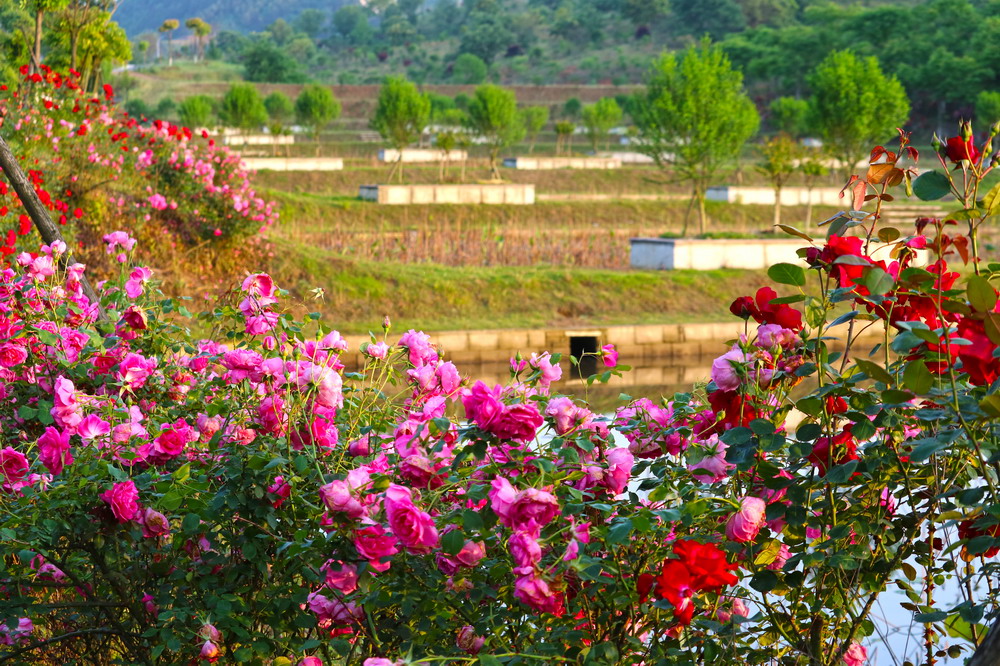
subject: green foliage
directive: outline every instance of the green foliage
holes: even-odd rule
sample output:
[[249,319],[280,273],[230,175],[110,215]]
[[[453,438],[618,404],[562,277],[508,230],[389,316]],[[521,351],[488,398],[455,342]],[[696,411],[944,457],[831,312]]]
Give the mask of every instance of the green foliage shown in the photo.
[[987,126],[1000,121],[1000,92],[996,91],[983,91],[976,97],[975,104],[975,109],[976,119],[981,126]]
[[290,119],[295,110],[293,103],[289,97],[280,91],[274,91],[267,96],[263,101],[266,110],[271,121],[284,124]]
[[717,41],[729,33],[742,31],[746,26],[746,20],[738,4],[732,0],[672,0],[670,4],[676,19],[680,25],[684,26],[684,33],[700,38],[706,35]]
[[579,98],[575,97],[569,97],[563,105],[562,112],[565,117],[569,119],[574,119],[578,117],[581,112],[583,105]]
[[236,83],[231,86],[222,99],[219,112],[220,119],[229,127],[237,128],[245,132],[257,129],[266,122],[268,118],[266,109],[255,86],[248,83]]
[[329,87],[314,85],[308,85],[302,90],[295,103],[295,114],[298,123],[309,128],[314,140],[318,140],[321,130],[340,115],[341,105]]
[[213,101],[210,97],[203,95],[197,95],[186,98],[182,101],[178,107],[178,115],[181,123],[193,129],[205,127],[209,126],[213,115]]
[[613,98],[603,98],[594,104],[585,106],[582,111],[582,121],[585,128],[593,150],[597,152],[599,140],[607,139],[609,131],[621,122],[623,115],[622,109]]
[[525,133],[530,145],[529,152],[533,152],[538,134],[548,122],[550,113],[548,107],[540,106],[534,106],[521,109],[522,123],[525,129]]
[[491,64],[499,52],[507,48],[514,39],[514,35],[508,28],[501,11],[475,11],[470,14],[462,33],[458,52],[477,56],[487,65]]
[[269,39],[259,38],[249,44],[243,52],[242,57],[245,79],[252,82],[295,83],[303,81],[304,77],[299,63]]
[[519,141],[524,137],[525,131],[521,117],[517,109],[516,97],[513,91],[508,90],[489,84],[478,87],[469,105],[468,116],[469,128],[489,146],[491,175],[496,179],[500,178],[497,162],[498,155],[500,150]]
[[700,231],[705,232],[704,194],[711,180],[737,157],[759,126],[759,117],[752,102],[743,90],[742,75],[732,67],[729,60],[720,48],[704,41],[689,48],[679,57],[674,54],[663,54],[651,72],[645,96],[637,105],[637,122],[643,142],[640,148],[661,164],[671,163],[680,176],[691,183],[694,199],[699,203]]
[[402,77],[388,77],[380,89],[375,111],[370,124],[372,129],[379,132],[385,140],[394,148],[401,150],[418,139],[428,122],[430,115],[430,103],[427,97],[419,92],[414,84]]
[[807,100],[791,97],[781,97],[773,100],[769,107],[771,118],[771,124],[773,128],[794,138],[803,137],[809,131],[809,104]]
[[842,162],[843,167],[848,170],[866,155],[872,146],[890,140],[896,128],[902,127],[907,120],[910,108],[905,91],[896,77],[884,75],[876,57],[861,58],[849,51],[837,51],[826,57],[808,79],[813,93],[809,102],[812,122],[826,143],[827,150]]
[[485,81],[488,71],[488,66],[481,58],[471,53],[462,53],[456,59],[452,67],[452,79],[455,83],[462,84],[473,84],[477,85]]

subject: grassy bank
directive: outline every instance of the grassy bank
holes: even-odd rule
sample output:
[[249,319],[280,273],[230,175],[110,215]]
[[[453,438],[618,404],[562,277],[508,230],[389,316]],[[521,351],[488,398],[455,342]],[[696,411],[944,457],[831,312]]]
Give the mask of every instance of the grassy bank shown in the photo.
[[[728,270],[706,271],[637,272],[539,267],[450,267],[430,264],[412,265],[355,260],[311,246],[279,239],[270,269],[278,285],[290,290],[298,311],[322,311],[326,322],[347,333],[377,330],[384,314],[391,315],[395,329],[453,330],[458,329],[716,321],[730,317],[728,307],[735,296],[751,292],[767,281],[763,272]],[[312,289],[321,288],[326,295],[316,300]]]

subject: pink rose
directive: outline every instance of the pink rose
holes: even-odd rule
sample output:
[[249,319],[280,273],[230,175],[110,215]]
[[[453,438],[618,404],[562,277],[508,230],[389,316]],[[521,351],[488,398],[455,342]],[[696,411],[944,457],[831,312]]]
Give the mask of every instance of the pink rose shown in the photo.
[[719,439],[717,435],[713,435],[700,444],[705,450],[704,457],[696,463],[688,465],[688,470],[700,481],[707,483],[713,483],[721,481],[727,477],[729,472],[735,465],[726,461],[727,445]]
[[168,519],[162,514],[148,507],[140,512],[138,520],[142,526],[143,532],[143,536],[149,538],[164,536],[170,533],[170,527]]
[[465,625],[459,631],[456,640],[456,646],[460,649],[467,653],[474,655],[479,653],[485,643],[485,638],[477,635],[474,628],[469,625]]
[[39,453],[39,459],[52,475],[59,475],[66,465],[72,464],[74,459],[70,451],[70,446],[69,442],[70,436],[68,432],[63,432],[53,427],[47,427],[37,442]]
[[138,491],[133,482],[129,481],[115,483],[111,489],[101,494],[100,498],[109,505],[115,518],[122,524],[136,519],[139,510],[138,497]]
[[857,643],[852,643],[843,656],[843,661],[846,666],[864,666],[867,661],[867,648]]
[[533,353],[527,364],[536,370],[540,372],[539,386],[545,389],[549,388],[551,384],[560,380],[562,376],[562,370],[558,363],[554,364],[551,361],[551,356],[547,351],[539,355]]
[[737,389],[741,383],[741,379],[736,369],[736,365],[743,366],[747,361],[746,355],[742,350],[734,349],[713,360],[711,371],[711,377],[718,388],[722,391],[729,391]]
[[507,543],[514,563],[515,574],[530,574],[533,567],[541,561],[542,554],[540,545],[533,535],[524,531],[515,531]]
[[310,656],[304,658],[298,662],[297,666],[323,666],[323,663],[320,658],[314,656]]
[[391,483],[385,492],[385,499],[384,503],[389,525],[395,535],[411,553],[423,554],[428,552],[439,544],[439,536],[432,517],[428,513],[418,510],[413,503],[411,491],[407,488]]
[[624,491],[630,478],[634,460],[632,453],[627,448],[619,447],[608,451],[606,455],[607,468],[602,477],[601,484],[608,489],[611,494],[617,496]]
[[613,344],[607,344],[602,346],[600,355],[605,366],[611,368],[616,367],[617,365],[619,355]]
[[328,598],[318,593],[311,593],[307,599],[308,606],[311,612],[316,615],[321,627],[328,627],[332,625],[344,625],[353,623],[362,618],[363,614],[361,609],[351,602],[346,603],[336,598]]
[[367,344],[363,352],[370,357],[375,359],[384,360],[387,358],[389,351],[388,345],[384,342]]
[[330,511],[345,513],[349,518],[358,519],[367,515],[367,510],[353,493],[350,484],[343,480],[335,480],[319,488],[320,498]]
[[130,306],[122,313],[122,318],[128,327],[134,330],[145,330],[148,326],[148,316],[144,309],[138,306]]
[[491,488],[488,492],[488,496],[493,510],[503,524],[509,524],[509,518],[510,510],[517,497],[517,491],[506,478],[497,476],[491,483]]
[[528,441],[534,438],[539,427],[543,424],[544,420],[537,407],[532,403],[519,403],[505,407],[496,420],[486,429],[494,434],[501,440],[512,440],[522,442]]
[[10,447],[0,450],[0,471],[6,479],[6,483],[14,484],[24,479],[28,472],[29,467],[27,459],[23,454]]
[[353,565],[347,564],[338,561],[330,560],[325,563],[321,570],[325,573],[325,582],[328,587],[335,589],[344,594],[349,594],[357,589],[357,579],[358,581],[357,568]]
[[15,343],[6,343],[0,346],[0,366],[7,368],[11,368],[24,362],[27,358],[27,350],[22,346]]
[[187,444],[197,439],[195,431],[183,419],[179,419],[172,424],[164,425],[160,435],[154,441],[152,447],[152,458],[159,463],[165,462],[181,454]]
[[766,503],[762,499],[748,496],[742,499],[739,511],[732,515],[726,523],[726,537],[736,542],[748,542],[755,538],[764,524],[765,520]]
[[500,385],[490,389],[481,381],[477,381],[472,388],[463,390],[461,400],[466,412],[467,418],[481,428],[485,430],[495,421],[504,410],[504,406],[500,399],[502,391]]
[[767,569],[772,570],[781,570],[791,555],[789,547],[785,544],[781,544],[779,551],[774,561],[767,565]]
[[203,644],[199,654],[199,658],[211,662],[216,661],[221,653],[217,645],[210,640],[206,640]]
[[109,423],[95,414],[91,414],[84,418],[77,427],[77,432],[83,440],[91,440],[100,438],[110,433],[111,427]]
[[537,611],[557,615],[561,615],[563,611],[563,602],[562,595],[554,591],[545,580],[532,574],[518,577],[515,583],[515,597],[521,602]]
[[400,661],[392,661],[388,659],[382,658],[367,658],[364,662],[362,666],[402,666],[404,662]]
[[476,566],[485,556],[486,552],[484,543],[480,541],[475,541],[467,540],[463,547],[453,558],[464,566],[471,568]]
[[560,512],[560,508],[555,497],[548,492],[534,488],[529,488],[520,492],[511,507],[509,515],[511,526],[514,530],[522,530],[537,534],[539,530],[551,521]]
[[383,572],[390,568],[391,563],[385,560],[398,552],[396,536],[386,534],[385,529],[380,525],[376,524],[354,531],[354,544],[360,556],[368,560],[370,567],[376,571]]
[[573,400],[567,397],[560,396],[552,399],[548,402],[545,412],[545,415],[553,418],[556,433],[561,436],[572,430],[576,423],[578,409]]

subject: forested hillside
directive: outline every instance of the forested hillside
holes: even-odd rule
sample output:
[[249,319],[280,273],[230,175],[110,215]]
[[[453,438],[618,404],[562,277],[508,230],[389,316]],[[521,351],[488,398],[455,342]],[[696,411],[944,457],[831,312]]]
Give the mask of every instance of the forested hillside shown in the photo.
[[219,29],[242,31],[260,31],[278,18],[296,16],[306,9],[320,9],[326,11],[334,11],[344,4],[348,4],[349,0],[172,0],[160,2],[148,0],[123,0],[115,18],[130,35],[136,35],[148,30],[156,30],[166,19],[198,16]]

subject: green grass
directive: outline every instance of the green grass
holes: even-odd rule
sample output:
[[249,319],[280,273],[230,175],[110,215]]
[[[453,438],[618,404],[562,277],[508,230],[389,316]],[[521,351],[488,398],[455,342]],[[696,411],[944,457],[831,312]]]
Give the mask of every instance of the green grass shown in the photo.
[[[356,261],[309,246],[278,239],[271,270],[279,286],[291,290],[299,311],[322,311],[327,322],[345,332],[377,330],[384,314],[392,318],[395,329],[420,328],[428,331],[485,328],[517,328],[710,321],[729,318],[728,307],[735,296],[751,292],[767,281],[764,272],[731,270],[652,272],[536,267],[448,267],[432,264],[410,265]],[[310,291],[318,287],[326,293],[322,300],[315,300]]]

